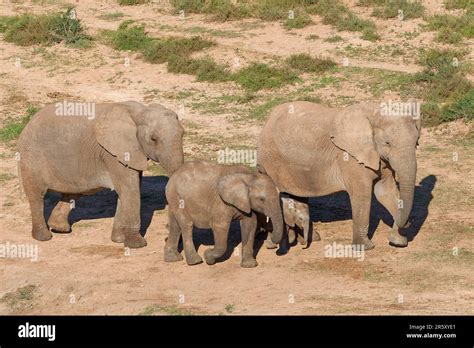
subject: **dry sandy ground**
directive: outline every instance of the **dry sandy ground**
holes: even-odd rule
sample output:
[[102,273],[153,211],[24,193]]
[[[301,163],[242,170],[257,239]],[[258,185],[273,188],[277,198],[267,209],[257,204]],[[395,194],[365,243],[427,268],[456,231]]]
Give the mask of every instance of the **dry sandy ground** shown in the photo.
[[[147,172],[142,191],[143,220],[147,230],[148,247],[128,252],[110,240],[115,203],[115,195],[106,192],[80,200],[71,217],[74,221],[72,234],[54,234],[53,240],[41,243],[31,239],[29,207],[21,192],[17,177],[14,142],[0,145],[0,244],[37,244],[39,254],[36,263],[26,259],[0,259],[0,314],[470,314],[474,314],[474,246],[472,125],[456,122],[433,129],[424,129],[420,142],[416,194],[410,245],[406,248],[394,248],[388,245],[387,234],[389,227],[379,219],[389,220],[387,213],[374,201],[371,222],[376,249],[366,253],[363,261],[351,258],[328,258],[324,256],[325,246],[334,242],[350,244],[352,228],[349,203],[345,193],[311,200],[313,222],[323,239],[306,249],[296,246],[286,255],[280,256],[257,243],[259,266],[253,269],[239,268],[240,237],[234,227],[231,233],[229,259],[213,266],[201,265],[190,267],[183,263],[164,264],[162,253],[167,232],[163,192],[166,179],[155,170]],[[89,101],[120,101],[132,99],[147,102],[155,101],[179,111],[188,133],[184,143],[187,157],[205,157],[223,147],[214,139],[238,139],[239,145],[254,146],[262,124],[249,119],[237,122],[226,112],[204,113],[187,106],[196,95],[211,98],[240,91],[236,86],[195,82],[193,76],[168,74],[165,66],[145,63],[132,53],[130,66],[124,66],[123,61],[127,54],[99,44],[89,50],[74,50],[61,45],[45,48],[21,48],[0,39],[0,107],[2,119],[23,115],[28,104],[40,105],[67,98],[78,98]],[[261,23],[249,20],[233,23],[213,23],[200,16],[190,16],[183,21],[156,5],[124,8],[109,2],[82,1],[76,4],[78,13],[92,35],[105,28],[115,29],[120,22],[97,18],[102,14],[118,11],[124,12],[127,18],[140,19],[152,35],[191,35],[186,28],[200,27],[232,33],[234,37],[212,36],[218,45],[206,52],[218,61],[231,63],[237,55],[243,65],[252,60],[270,61],[297,52],[308,52],[342,59],[341,43],[327,43],[324,39],[335,34],[342,36],[344,45],[349,43],[370,49],[374,44],[360,39],[352,33],[338,33],[315,16],[315,24],[304,29],[287,31],[278,23]],[[406,42],[402,34],[414,30],[422,20],[399,22],[376,21],[385,43],[406,44],[409,49],[430,45],[434,34],[427,31]],[[408,50],[402,57],[383,56],[381,52],[370,59],[364,56],[350,58],[351,65],[414,73],[419,69],[415,55]],[[328,86],[318,91],[320,97],[334,100],[340,94],[364,100],[374,98],[352,80],[340,86]],[[27,10],[38,14],[62,6],[27,4],[0,4],[0,15],[9,15]],[[213,243],[211,231],[196,231],[195,238],[200,255]],[[437,11],[440,1],[426,1],[429,12]],[[194,95],[183,101],[175,96],[184,91]],[[46,202],[47,211],[51,210],[57,198],[51,197]],[[368,17],[368,9],[353,7],[358,14]],[[307,35],[316,34],[320,37],[315,41],[306,40]],[[21,57],[22,67],[15,67],[15,57]],[[384,97],[396,97],[397,93],[385,92]]]

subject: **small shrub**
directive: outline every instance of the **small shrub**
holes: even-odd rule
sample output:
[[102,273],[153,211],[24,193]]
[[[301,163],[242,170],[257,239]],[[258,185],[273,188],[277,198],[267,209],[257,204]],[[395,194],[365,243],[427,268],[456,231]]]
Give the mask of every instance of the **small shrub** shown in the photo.
[[85,42],[91,42],[91,37],[85,34],[82,26],[80,20],[72,16],[74,9],[69,7],[65,12],[60,12],[51,14],[43,15],[24,14],[19,16],[4,18],[0,21],[0,31],[5,32],[5,41],[14,43],[23,46],[28,46],[37,44],[44,45],[64,42],[69,45],[77,45],[83,47],[87,46]]
[[120,24],[117,31],[105,31],[104,35],[109,44],[114,48],[118,50],[125,50],[138,51],[146,47],[152,43],[152,39],[148,37],[146,33],[143,25],[135,24],[133,20],[127,20]]
[[152,63],[163,63],[168,61],[170,56],[187,56],[194,52],[213,46],[213,42],[203,39],[198,36],[195,36],[191,38],[173,38],[159,39],[155,40],[150,44],[143,47],[142,52],[145,59],[146,60]]
[[322,72],[330,69],[336,66],[336,63],[332,60],[328,58],[314,58],[307,54],[303,53],[301,54],[295,54],[290,56],[286,61],[289,67],[302,72]]
[[244,88],[249,91],[257,91],[261,89],[266,89],[282,87],[287,84],[291,84],[299,80],[298,76],[294,73],[285,69],[283,69],[272,67],[262,63],[255,63],[255,62],[233,74],[233,80]]
[[218,65],[215,61],[208,57],[197,59],[193,59],[177,55],[173,55],[168,62],[168,71],[174,73],[182,73],[196,75],[196,81],[222,82],[231,80],[231,75],[226,66]]

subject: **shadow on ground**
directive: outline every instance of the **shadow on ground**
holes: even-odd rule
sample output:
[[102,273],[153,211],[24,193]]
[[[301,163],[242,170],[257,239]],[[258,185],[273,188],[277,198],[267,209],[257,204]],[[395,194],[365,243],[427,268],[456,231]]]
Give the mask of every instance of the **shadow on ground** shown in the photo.
[[[76,203],[76,208],[72,210],[69,219],[71,225],[79,221],[114,217],[117,203],[117,195],[114,191],[104,190],[94,195],[81,197]],[[148,176],[142,178],[141,196],[141,235],[145,235],[153,217],[154,211],[164,209],[166,205],[165,198],[165,188],[169,177],[161,176]],[[309,199],[311,220],[315,222],[319,221],[324,223],[336,221],[350,220],[352,217],[349,197],[346,192],[340,192],[331,195]],[[415,189],[414,205],[410,217],[410,227],[404,231],[411,242],[419,232],[429,213],[429,206],[433,197],[432,193],[437,180],[435,175],[429,175],[423,179]],[[393,218],[373,195],[372,200],[369,230],[369,239],[372,237],[381,221],[389,226],[393,226]],[[230,258],[235,249],[241,242],[239,222],[235,220],[231,225],[228,240],[228,248],[226,253],[219,261],[223,261]],[[202,246],[213,246],[214,240],[211,230],[194,228],[193,239],[197,250]],[[45,214],[46,220],[61,196],[54,194],[48,194],[45,200]],[[266,236],[261,234],[256,236],[255,245],[255,255],[263,245]],[[352,235],[352,231],[347,231],[348,235]],[[183,245],[180,241],[180,252]]]
[[[117,195],[115,191],[108,190],[104,190],[93,195],[80,197],[77,201],[74,208],[69,215],[69,222],[74,230],[74,223],[84,220],[91,220],[105,218],[114,218],[117,204]],[[141,226],[140,233],[144,236],[151,222],[155,210],[162,210],[166,207],[165,198],[165,187],[169,177],[163,176],[143,176],[141,190]],[[45,216],[47,221],[54,207],[60,198],[60,194],[48,193],[45,199]]]

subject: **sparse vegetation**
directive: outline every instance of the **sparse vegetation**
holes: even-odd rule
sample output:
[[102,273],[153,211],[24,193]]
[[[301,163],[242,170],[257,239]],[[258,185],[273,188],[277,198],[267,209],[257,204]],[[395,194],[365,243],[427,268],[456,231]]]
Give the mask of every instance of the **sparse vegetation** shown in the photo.
[[184,309],[174,306],[164,306],[155,304],[147,307],[141,312],[137,315],[143,316],[158,315],[182,316],[189,316],[194,314],[194,313],[188,310]]
[[32,117],[40,108],[33,106],[29,106],[26,111],[26,115],[20,119],[10,119],[5,122],[3,126],[0,130],[0,141],[7,142],[15,139],[19,136],[26,125]]
[[255,62],[233,74],[232,79],[248,91],[257,91],[261,89],[277,88],[285,85],[294,83],[300,79],[295,73],[284,68],[272,67],[262,63],[257,63]]
[[0,18],[0,31],[5,33],[4,37],[5,41],[14,43],[21,46],[42,45],[48,45],[63,42],[68,45],[85,48],[90,46],[91,41],[91,37],[85,34],[84,29],[79,19],[75,17],[75,9],[69,8],[64,12],[60,12],[43,15],[33,15],[28,13],[18,16]]
[[145,4],[150,2],[150,0],[117,0],[118,4],[124,6],[131,6]]
[[455,44],[460,43],[464,37],[467,38],[474,38],[474,4],[468,11],[461,16],[456,16],[447,14],[437,15],[427,18],[428,23],[427,28],[431,30],[438,30],[436,40],[444,43]]
[[34,292],[38,286],[30,284],[19,288],[14,291],[5,294],[0,300],[0,302],[6,303],[10,308],[12,310],[16,312],[20,312],[29,309],[31,309],[32,305],[31,301],[33,300],[34,296]]
[[375,25],[370,21],[361,19],[352,12],[338,0],[321,0],[317,1],[299,0],[265,0],[257,1],[245,0],[234,3],[230,0],[215,1],[213,0],[170,0],[171,3],[177,13],[184,10],[184,13],[199,13],[210,14],[214,20],[235,20],[252,17],[268,21],[284,20],[284,26],[288,28],[301,28],[312,23],[309,14],[315,14],[323,16],[325,23],[335,25],[338,30],[359,31],[363,33],[365,39],[372,40],[378,40]]
[[322,72],[333,68],[337,65],[332,59],[320,57],[311,57],[310,55],[303,53],[299,54],[295,54],[290,56],[286,61],[289,67],[298,71],[303,72]]
[[372,14],[373,16],[386,19],[391,18],[395,18],[401,16],[401,20],[409,19],[418,18],[423,16],[425,9],[421,1],[397,0],[392,0],[388,1],[382,0],[360,0],[358,4],[361,6],[371,6],[375,7]]
[[421,106],[425,121],[428,125],[433,125],[459,118],[472,119],[472,109],[468,109],[472,106],[473,91],[474,85],[463,76],[469,66],[461,61],[466,53],[462,51],[430,49],[420,51],[420,62],[424,67],[423,71],[414,75],[414,82],[418,84],[421,89],[418,93],[426,102]]

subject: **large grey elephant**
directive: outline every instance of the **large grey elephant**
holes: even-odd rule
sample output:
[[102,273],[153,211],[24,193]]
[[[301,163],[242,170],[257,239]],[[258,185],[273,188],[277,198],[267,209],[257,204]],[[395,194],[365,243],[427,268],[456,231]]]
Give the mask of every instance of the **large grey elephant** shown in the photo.
[[[344,108],[331,108],[309,102],[295,101],[275,107],[261,133],[258,143],[258,167],[260,172],[266,173],[272,178],[280,191],[302,197],[313,197],[325,195],[340,191],[347,191],[351,202],[353,222],[353,243],[363,245],[366,251],[375,247],[368,237],[368,231],[372,191],[394,218],[394,223],[388,238],[394,246],[407,246],[407,238],[400,233],[407,223],[413,202],[417,165],[415,151],[420,133],[421,117],[382,116],[379,104],[359,104]],[[395,179],[398,175],[399,189]]]
[[142,171],[146,169],[148,159],[161,163],[169,175],[178,169],[183,162],[182,138],[184,131],[175,113],[159,104],[144,105],[130,101],[131,102],[94,104],[91,113],[86,115],[77,113],[87,108],[75,108],[73,101],[68,103],[69,110],[58,108],[59,104],[52,104],[45,107],[36,114],[23,130],[19,140],[20,161],[19,166],[23,187],[29,202],[32,216],[32,237],[42,242],[51,239],[52,235],[44,219],[43,197],[47,191],[62,193],[62,198],[51,213],[48,224],[53,231],[68,232],[70,228],[68,221],[68,216],[71,209],[70,202],[84,195],[92,194],[106,188],[114,190],[118,193],[117,209],[113,225],[112,238],[113,242],[124,242],[125,246],[135,248],[146,246],[146,241],[140,234],[140,182]]

